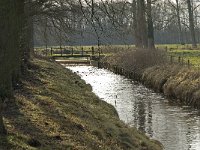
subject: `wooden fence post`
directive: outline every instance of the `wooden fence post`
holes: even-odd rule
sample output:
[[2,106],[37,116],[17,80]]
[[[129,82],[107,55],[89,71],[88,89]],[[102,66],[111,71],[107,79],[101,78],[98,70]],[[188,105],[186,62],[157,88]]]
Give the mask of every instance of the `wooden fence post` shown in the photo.
[[53,50],[51,46],[51,57],[53,54]]
[[92,45],[92,56],[94,56],[94,47]]
[[73,57],[74,50],[72,46],[72,50],[71,54]]
[[82,57],[83,55],[84,52],[83,51],[83,46],[82,49]]
[[63,51],[61,47],[60,51],[61,49],[61,56],[63,56]]
[[45,53],[46,51],[46,56],[48,56],[48,49],[47,46],[45,50],[46,50]]

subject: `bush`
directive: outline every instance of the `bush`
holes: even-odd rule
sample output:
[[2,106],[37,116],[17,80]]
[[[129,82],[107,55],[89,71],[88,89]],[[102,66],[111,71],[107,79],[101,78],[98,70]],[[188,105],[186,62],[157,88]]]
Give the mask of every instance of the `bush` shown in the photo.
[[149,67],[166,63],[167,57],[166,52],[165,52],[161,50],[156,50],[138,49],[134,49],[130,50],[130,49],[126,51],[121,51],[117,53],[113,56],[105,58],[104,62],[105,61],[111,64],[112,65],[118,65],[118,66],[123,68],[128,71],[132,71],[136,73],[141,74],[144,70],[145,69]]

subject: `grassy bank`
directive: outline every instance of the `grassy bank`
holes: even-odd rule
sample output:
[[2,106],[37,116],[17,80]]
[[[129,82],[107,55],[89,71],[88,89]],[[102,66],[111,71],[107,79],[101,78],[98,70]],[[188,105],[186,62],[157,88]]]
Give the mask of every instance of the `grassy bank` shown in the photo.
[[[136,78],[147,86],[152,88],[158,92],[163,92],[167,96],[174,99],[174,102],[179,102],[184,105],[189,105],[194,107],[200,109],[200,73],[199,69],[193,66],[188,67],[180,64],[172,64],[166,59],[168,54],[164,51],[158,51],[138,50],[134,50],[123,53],[118,53],[114,55],[104,59],[104,61],[108,62],[112,66],[116,65],[119,67],[124,69],[124,75],[127,75],[126,71],[136,73],[140,78]],[[184,57],[193,58],[198,57],[199,51],[193,50],[189,52],[182,49],[181,53],[183,53]],[[180,54],[179,50],[174,51],[170,51],[174,55]],[[199,62],[194,60],[193,64],[197,63]],[[130,77],[133,78],[135,77]]]
[[156,66],[146,69],[143,74],[142,80],[144,84],[153,88],[157,91],[162,92],[167,96],[171,98],[174,98],[174,101],[179,103],[183,105],[188,105],[200,109],[200,72],[197,70],[193,68],[188,69],[181,66],[173,65],[165,65],[163,66]]
[[14,98],[5,103],[4,120],[8,133],[6,137],[0,137],[0,149],[5,150],[22,150],[34,150],[36,149],[49,150],[53,149],[58,150],[105,150],[109,149],[118,150],[122,149],[126,150],[130,149],[135,150],[157,150],[161,149],[157,142],[151,140],[135,129],[127,127],[123,122],[119,120],[117,113],[114,107],[101,100],[93,94],[91,86],[86,84],[80,77],[56,63],[55,62],[39,58],[34,58],[32,61],[27,74],[16,87]]

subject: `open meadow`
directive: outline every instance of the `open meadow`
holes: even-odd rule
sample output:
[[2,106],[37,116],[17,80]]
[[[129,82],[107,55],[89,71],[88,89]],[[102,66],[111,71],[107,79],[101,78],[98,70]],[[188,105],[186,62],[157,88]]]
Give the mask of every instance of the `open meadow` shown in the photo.
[[[62,48],[62,53],[65,54],[72,54],[73,52],[73,55],[80,54],[83,52],[84,54],[91,53],[92,49],[93,46],[94,50],[94,54],[98,54],[99,53],[103,55],[108,56],[121,52],[133,50],[135,49],[135,46],[133,45],[103,45],[98,47],[97,45],[93,45],[89,46],[62,46],[61,50],[59,46],[55,46],[49,47],[47,49],[43,46],[44,47],[35,47],[36,54],[37,53],[41,53],[39,54],[47,55],[51,56],[51,48],[54,56],[59,55],[60,55]],[[192,65],[196,67],[200,67],[200,45],[198,45],[197,49],[192,49],[192,46],[189,44],[182,45],[180,44],[159,44],[155,46],[157,47],[155,48],[160,49],[166,51],[168,55],[168,57],[174,57],[173,58],[173,60],[170,60],[170,58],[169,59],[169,61],[179,62],[180,61],[181,63],[188,64]]]

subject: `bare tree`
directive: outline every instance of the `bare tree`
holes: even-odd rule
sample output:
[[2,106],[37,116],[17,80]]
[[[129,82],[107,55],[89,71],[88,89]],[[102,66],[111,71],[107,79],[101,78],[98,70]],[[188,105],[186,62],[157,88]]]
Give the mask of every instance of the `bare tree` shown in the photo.
[[175,8],[176,13],[175,16],[176,14],[178,28],[179,34],[179,43],[182,44],[183,42],[183,36],[182,32],[181,19],[180,12],[181,14],[180,9],[180,5],[179,0],[177,0],[174,2],[170,0],[168,0],[169,4],[171,5],[174,10]]
[[5,0],[1,0],[0,3],[0,20],[1,18],[0,27],[0,135],[5,134],[6,132],[3,123],[2,115],[4,99],[9,98],[12,96],[12,85],[13,85],[12,81],[15,80],[20,73],[21,52],[20,47],[20,37],[21,31],[23,24],[23,14],[24,2],[23,0],[9,1]]
[[148,48],[151,49],[155,49],[154,38],[154,30],[152,18],[152,13],[151,15],[152,11],[151,6],[152,5],[152,1],[151,0],[147,0],[147,15],[148,29]]
[[182,33],[181,20],[180,15],[180,11],[179,0],[176,0],[176,6],[177,18],[178,22],[179,34],[179,41],[182,45],[183,42],[183,38],[181,37],[183,37]]
[[143,48],[147,48],[148,46],[147,31],[147,26],[145,12],[146,12],[145,7],[145,1],[143,0],[137,0],[137,25],[138,45],[139,43],[138,47]]
[[190,0],[187,0],[188,11],[189,17],[189,25],[191,34],[192,42],[192,47],[195,48],[197,47],[196,39],[195,35],[194,20],[193,12],[191,2]]

